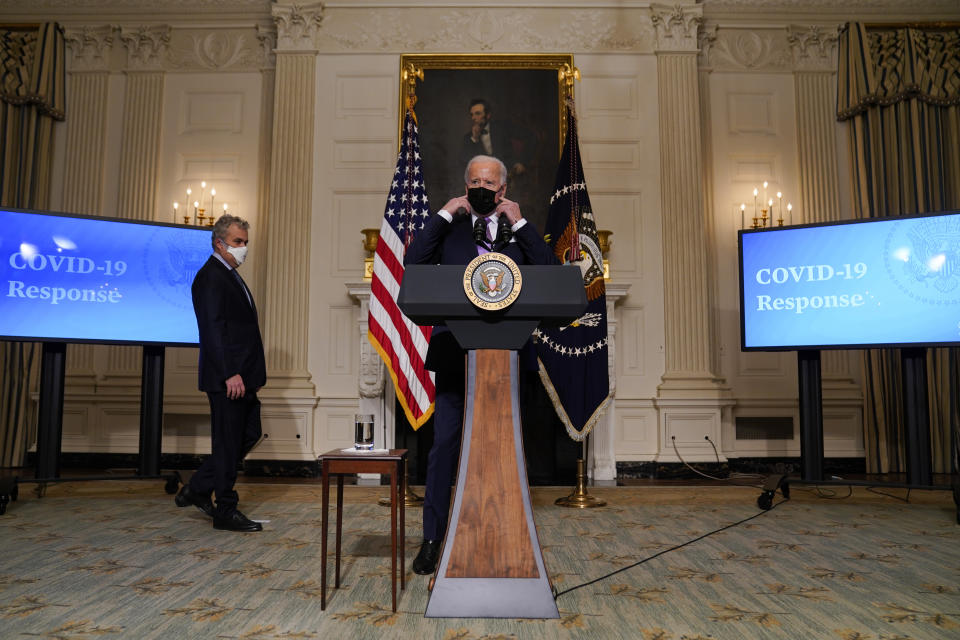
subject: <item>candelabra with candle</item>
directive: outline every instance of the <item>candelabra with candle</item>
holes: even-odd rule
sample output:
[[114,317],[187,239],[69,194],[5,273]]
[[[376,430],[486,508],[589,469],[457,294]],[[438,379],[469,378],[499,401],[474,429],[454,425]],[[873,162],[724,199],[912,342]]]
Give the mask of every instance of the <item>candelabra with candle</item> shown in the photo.
[[[209,210],[205,206],[204,200],[207,186],[207,181],[201,181],[200,199],[192,199],[193,191],[189,185],[186,190],[186,199],[181,223],[186,225],[193,224],[197,226],[214,226],[217,212],[215,206],[217,191],[210,184]],[[178,223],[180,204],[176,200],[173,204],[173,221]],[[222,206],[222,214],[228,213],[228,204],[224,202]],[[189,208],[192,202],[192,212]]]
[[[769,182],[765,180],[762,184],[762,199],[760,199],[760,188],[753,188],[753,200],[754,198],[752,225],[753,229],[772,227],[776,221],[776,226],[782,227],[786,223],[792,225],[792,204],[788,202],[787,206],[788,220],[784,221],[783,200],[783,191],[776,191],[776,204],[773,198],[768,198],[767,193]],[[738,208],[741,219],[741,228],[745,228],[745,217],[746,203],[741,203]]]

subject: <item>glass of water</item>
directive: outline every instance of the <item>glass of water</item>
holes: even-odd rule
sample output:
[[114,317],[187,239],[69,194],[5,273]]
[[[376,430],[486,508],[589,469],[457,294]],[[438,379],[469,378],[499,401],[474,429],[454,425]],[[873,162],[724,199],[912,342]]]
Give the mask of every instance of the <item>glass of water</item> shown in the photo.
[[355,414],[355,449],[365,451],[371,451],[374,447],[374,416],[371,414]]

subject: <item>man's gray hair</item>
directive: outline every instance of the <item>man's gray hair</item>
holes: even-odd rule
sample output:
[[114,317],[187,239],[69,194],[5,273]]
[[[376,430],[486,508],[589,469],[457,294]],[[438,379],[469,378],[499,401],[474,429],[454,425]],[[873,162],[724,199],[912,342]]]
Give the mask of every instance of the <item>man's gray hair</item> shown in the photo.
[[216,249],[216,242],[218,239],[226,241],[227,233],[229,226],[236,225],[243,230],[248,230],[249,226],[248,222],[240,217],[228,214],[222,214],[216,221],[213,227],[211,240],[213,248]]
[[480,162],[494,162],[498,164],[500,169],[500,184],[502,185],[506,183],[508,173],[505,164],[499,159],[493,156],[481,155],[477,155],[470,159],[466,167],[464,174],[464,183],[469,185],[469,174],[471,166],[475,163]]

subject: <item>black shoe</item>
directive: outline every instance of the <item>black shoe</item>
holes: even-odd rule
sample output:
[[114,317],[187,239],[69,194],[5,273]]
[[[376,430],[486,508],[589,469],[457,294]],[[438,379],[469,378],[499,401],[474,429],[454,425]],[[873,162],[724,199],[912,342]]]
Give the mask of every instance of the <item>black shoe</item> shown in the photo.
[[413,570],[416,574],[423,575],[429,575],[434,573],[436,568],[440,553],[440,540],[424,540],[419,552],[413,562]]
[[245,516],[239,511],[234,509],[224,514],[217,513],[213,516],[213,529],[222,530],[244,532],[254,532],[263,530],[262,524],[251,520]]
[[184,507],[191,505],[195,506],[208,516],[214,517],[215,513],[214,507],[210,497],[195,492],[190,489],[189,485],[184,485],[175,497],[175,502],[178,507]]

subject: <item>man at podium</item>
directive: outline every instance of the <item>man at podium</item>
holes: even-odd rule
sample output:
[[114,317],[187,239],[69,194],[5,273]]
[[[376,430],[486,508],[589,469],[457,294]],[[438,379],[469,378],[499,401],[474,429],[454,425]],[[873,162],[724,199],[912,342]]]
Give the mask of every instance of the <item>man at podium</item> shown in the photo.
[[[404,259],[405,265],[424,264],[466,265],[478,255],[492,251],[503,253],[520,265],[547,265],[559,262],[534,226],[524,219],[517,203],[506,198],[507,169],[503,162],[492,156],[478,155],[469,160],[465,170],[465,194],[448,201],[441,210],[429,218],[408,249]],[[465,352],[445,326],[433,328],[425,364],[426,368],[436,373],[436,389],[433,445],[428,456],[425,495],[423,509],[423,543],[413,565],[416,574],[427,575],[434,573],[448,521],[451,487],[459,457],[463,421],[465,384]],[[521,367],[536,370],[536,360],[532,345],[529,341],[520,353]]]

